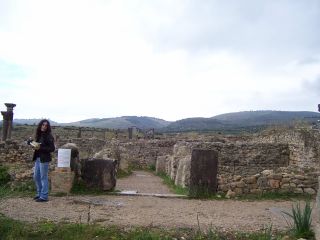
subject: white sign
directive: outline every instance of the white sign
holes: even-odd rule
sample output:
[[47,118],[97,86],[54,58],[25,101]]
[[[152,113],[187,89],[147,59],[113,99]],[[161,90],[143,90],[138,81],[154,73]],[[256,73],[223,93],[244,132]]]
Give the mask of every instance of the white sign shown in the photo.
[[58,167],[70,167],[71,155],[71,149],[58,149]]

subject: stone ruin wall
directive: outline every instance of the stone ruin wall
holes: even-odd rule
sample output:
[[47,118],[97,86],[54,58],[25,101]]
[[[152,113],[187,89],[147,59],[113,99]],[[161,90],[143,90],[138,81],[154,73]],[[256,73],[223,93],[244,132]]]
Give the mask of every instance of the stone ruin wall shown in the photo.
[[[264,133],[259,135],[244,137],[228,137],[224,136],[199,139],[197,141],[155,140],[138,139],[134,140],[121,140],[117,139],[107,140],[95,138],[70,138],[74,135],[68,134],[68,138],[60,139],[58,147],[67,142],[73,142],[79,147],[81,159],[95,157],[119,158],[124,168],[131,164],[135,166],[144,167],[156,164],[158,171],[163,171],[171,177],[177,185],[189,186],[191,153],[193,147],[218,150],[219,155],[218,176],[219,190],[223,192],[232,191],[238,194],[247,193],[256,193],[266,191],[288,191],[300,193],[305,192],[313,194],[318,189],[317,176],[319,176],[319,132],[303,131],[293,131]],[[14,178],[32,177],[32,165],[31,159],[32,149],[20,140],[0,143],[0,164],[18,163],[25,171],[15,169]],[[54,155],[53,168],[56,161],[57,152]]]
[[172,178],[177,185],[188,186],[190,179],[190,173],[191,153],[194,148],[212,149],[217,151],[219,156],[218,177],[218,191],[227,193],[229,190],[232,194],[239,195],[246,193],[259,193],[269,191],[302,193],[315,194],[318,188],[317,178],[320,174],[319,143],[320,138],[319,133],[314,131],[297,130],[295,131],[277,132],[265,133],[262,135],[249,136],[248,138],[236,138],[232,137],[232,141],[227,140],[220,142],[179,142],[174,147],[173,155],[163,156],[158,157],[157,162],[157,171],[163,171]]
[[[155,166],[157,157],[163,154],[165,155],[172,154],[172,151],[175,141],[159,140],[146,140],[142,139],[133,141],[124,141],[115,139],[108,141],[96,138],[71,138],[67,139],[60,139],[58,143],[56,141],[56,151],[52,154],[53,160],[50,165],[50,169],[53,170],[57,163],[57,152],[58,148],[66,143],[71,142],[77,145],[79,149],[79,159],[94,158],[110,158],[120,160],[121,168],[126,168],[130,165],[136,167],[144,168],[150,166]],[[19,140],[10,140],[12,141],[0,142],[0,164],[10,166],[10,174],[13,180],[18,181],[30,180],[32,177],[32,169],[33,165],[32,158],[33,151],[31,147],[26,144],[25,141]]]

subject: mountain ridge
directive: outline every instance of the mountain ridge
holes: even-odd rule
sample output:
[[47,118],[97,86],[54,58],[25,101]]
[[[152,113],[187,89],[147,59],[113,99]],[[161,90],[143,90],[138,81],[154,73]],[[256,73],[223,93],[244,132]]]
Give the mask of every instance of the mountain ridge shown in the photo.
[[[152,128],[164,131],[194,131],[213,130],[254,127],[259,126],[265,126],[277,124],[287,124],[296,121],[304,121],[310,123],[316,123],[320,118],[320,113],[307,111],[283,111],[262,110],[258,111],[247,111],[227,113],[221,114],[208,118],[203,117],[187,118],[175,121],[168,121],[158,118],[143,116],[126,116],[111,118],[96,118],[86,119],[79,121],[67,123],[60,123],[50,120],[52,125],[65,126],[90,127],[101,128],[122,129],[126,129],[129,127],[136,127],[142,129],[148,129]],[[14,119],[14,124],[21,124],[33,125],[38,123],[41,119]]]

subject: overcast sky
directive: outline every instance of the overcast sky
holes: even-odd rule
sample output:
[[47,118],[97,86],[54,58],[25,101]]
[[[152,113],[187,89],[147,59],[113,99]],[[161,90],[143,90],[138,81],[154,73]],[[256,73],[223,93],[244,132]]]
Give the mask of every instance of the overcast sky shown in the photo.
[[14,113],[14,118],[48,118],[60,122],[68,122],[92,118],[103,118],[133,115],[161,118],[170,121],[191,117],[211,117],[222,113],[253,110],[316,111],[320,98],[320,0],[314,0],[126,0],[87,0],[57,0],[53,1],[39,0],[0,0],[0,111],[7,110],[3,103],[10,102],[17,104]]

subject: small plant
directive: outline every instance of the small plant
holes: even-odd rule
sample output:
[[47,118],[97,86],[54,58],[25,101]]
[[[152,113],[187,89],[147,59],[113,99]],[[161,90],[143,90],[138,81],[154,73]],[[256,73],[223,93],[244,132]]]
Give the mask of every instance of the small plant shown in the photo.
[[300,202],[295,205],[292,205],[292,213],[284,212],[283,213],[289,216],[293,220],[293,224],[288,224],[291,226],[294,236],[298,238],[305,238],[309,239],[314,237],[314,233],[312,229],[311,228],[312,216],[311,218],[312,209],[310,204],[310,200],[305,203],[304,209],[301,208]]
[[8,167],[4,166],[0,166],[0,186],[2,186],[6,184],[10,181],[10,176],[8,172]]

